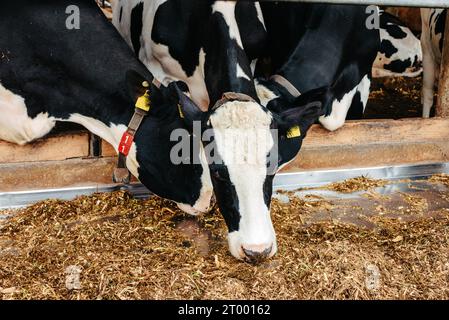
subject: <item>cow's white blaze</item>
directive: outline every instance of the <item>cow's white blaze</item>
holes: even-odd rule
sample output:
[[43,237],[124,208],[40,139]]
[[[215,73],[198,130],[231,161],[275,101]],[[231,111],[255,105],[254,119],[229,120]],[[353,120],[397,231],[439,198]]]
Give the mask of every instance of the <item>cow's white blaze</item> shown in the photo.
[[[229,232],[228,240],[231,253],[239,259],[245,258],[241,246],[253,251],[259,247],[262,251],[272,246],[271,257],[276,251],[276,239],[270,215],[269,209],[264,201],[263,187],[267,173],[266,163],[268,154],[272,149],[274,142],[270,132],[270,125],[272,121],[271,115],[267,113],[256,103],[234,101],[223,104],[210,118],[210,122],[213,129],[218,153],[228,171],[230,180],[234,186],[237,194],[241,218],[238,231]],[[267,140],[260,143],[253,140],[258,131],[257,137],[265,136]],[[257,147],[251,146],[252,143],[258,143]],[[266,132],[262,136],[260,132]]]
[[24,98],[16,94],[5,88],[0,82],[0,139],[22,145],[34,140],[42,137],[51,131],[55,124],[56,119],[48,115],[48,113],[39,113],[36,117],[32,118],[28,116],[27,109]]
[[338,129],[344,125],[348,111],[351,105],[355,95],[358,90],[361,96],[361,101],[363,105],[363,108],[365,108],[368,98],[370,85],[371,81],[370,82],[369,78],[367,74],[356,87],[349,92],[345,94],[341,100],[335,100],[332,105],[332,113],[328,116],[321,116],[319,119],[320,123],[329,131],[334,131]]

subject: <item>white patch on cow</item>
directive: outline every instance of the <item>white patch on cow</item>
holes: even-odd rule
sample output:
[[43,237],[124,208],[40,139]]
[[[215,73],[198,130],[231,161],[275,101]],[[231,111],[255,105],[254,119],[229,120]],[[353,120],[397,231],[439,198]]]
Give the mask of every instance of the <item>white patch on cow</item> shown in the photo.
[[261,104],[265,107],[267,106],[270,101],[280,97],[277,95],[272,91],[263,85],[259,84],[257,80],[255,80],[255,84],[256,90],[257,95],[260,100]]
[[371,83],[371,81],[367,75],[362,79],[362,80],[357,89],[357,90],[360,94],[361,98],[361,101],[363,105],[363,110],[365,110],[369,98]]
[[[242,246],[254,251],[254,248],[268,249],[272,245],[271,257],[276,251],[276,238],[270,216],[269,210],[264,201],[263,187],[267,172],[266,164],[267,156],[274,144],[270,133],[271,115],[263,111],[257,103],[234,101],[223,105],[209,118],[214,132],[217,150],[228,170],[230,179],[235,188],[239,202],[239,209],[241,217],[238,230],[230,233],[228,239],[230,250],[235,257],[240,259],[244,258],[242,250]],[[251,141],[258,144],[254,139],[255,132],[265,132],[268,141],[262,142],[263,147],[252,148]],[[236,140],[243,143],[236,143]]]
[[[153,74],[156,79],[166,86],[173,81],[183,81],[188,85],[192,100],[204,111],[208,109],[210,101],[205,81],[204,80],[204,68],[205,54],[203,49],[200,50],[199,64],[196,68],[192,76],[188,77],[179,62],[170,55],[168,46],[154,43],[151,41],[145,44],[146,54],[141,60]],[[146,47],[151,44],[151,49]]]
[[198,199],[193,206],[186,204],[181,203],[177,203],[178,207],[185,212],[191,215],[197,216],[199,214],[207,212],[210,208],[212,195],[213,195],[213,188],[211,180],[210,173],[203,147],[201,145],[200,150],[200,159],[203,171],[201,178],[202,187],[200,191],[200,195]]
[[214,13],[218,12],[222,14],[225,21],[228,26],[229,30],[229,34],[230,38],[235,40],[239,46],[243,49],[243,46],[237,22],[235,16],[235,10],[236,2],[230,1],[216,1],[212,7],[212,12]]
[[51,131],[51,130],[55,125],[55,118],[49,116],[48,113],[39,113],[36,117],[32,118],[28,116],[27,109],[24,98],[16,94],[5,88],[0,82],[0,139],[22,145],[34,140],[42,137]]
[[259,20],[262,24],[263,25],[265,30],[266,30],[266,28],[265,24],[262,10],[260,6],[260,3],[256,2],[258,3],[255,3],[256,10],[257,12],[257,16]]
[[250,67],[252,75],[253,76],[254,76],[257,65],[258,59],[255,59],[251,62]]
[[[127,130],[127,126],[120,124],[121,125],[112,124],[109,126],[99,120],[76,113],[74,113],[66,120],[60,120],[64,121],[77,123],[83,126],[91,132],[96,135],[100,137],[106,141],[113,146],[117,153],[120,141],[124,132]],[[139,178],[138,170],[139,166],[136,156],[136,152],[137,152],[135,143],[133,142],[128,156],[126,160],[126,165],[129,170],[134,177]]]
[[237,62],[236,71],[236,76],[239,78],[243,78],[248,80],[251,81],[250,76],[247,75],[238,63]]
[[358,90],[361,95],[361,99],[364,109],[368,99],[370,83],[368,76],[365,76],[357,86],[349,92],[345,94],[341,100],[335,100],[332,105],[332,113],[328,116],[321,116],[319,119],[320,123],[329,131],[334,131],[340,128],[344,125],[348,111],[351,105],[355,95]]

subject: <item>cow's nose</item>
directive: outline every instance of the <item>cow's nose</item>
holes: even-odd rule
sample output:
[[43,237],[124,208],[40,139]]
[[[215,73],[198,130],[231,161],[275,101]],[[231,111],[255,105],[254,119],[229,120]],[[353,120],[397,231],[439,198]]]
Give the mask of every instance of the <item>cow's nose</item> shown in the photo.
[[243,245],[242,248],[243,252],[245,255],[245,260],[246,260],[251,263],[258,263],[264,260],[269,257],[272,251],[273,245],[271,244],[269,245]]

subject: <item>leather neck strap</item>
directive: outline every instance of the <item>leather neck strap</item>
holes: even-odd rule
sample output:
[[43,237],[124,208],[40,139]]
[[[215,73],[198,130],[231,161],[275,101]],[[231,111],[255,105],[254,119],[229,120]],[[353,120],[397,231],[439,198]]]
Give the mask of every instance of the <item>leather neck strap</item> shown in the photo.
[[[118,161],[117,166],[114,170],[113,175],[113,181],[116,183],[120,183],[129,184],[131,176],[129,171],[126,166],[126,160],[133,143],[135,135],[139,128],[144,118],[148,113],[150,109],[151,102],[149,97],[149,93],[148,84],[143,86],[147,88],[145,94],[138,98],[135,109],[134,113],[128,125],[127,129],[122,136],[118,149]],[[153,83],[156,87],[160,87],[161,83],[154,78]]]
[[290,83],[287,79],[280,75],[273,75],[270,79],[276,82],[286,89],[291,95],[295,98],[299,97],[301,94],[296,88],[293,84]]
[[231,101],[251,102],[256,102],[253,98],[248,95],[241,93],[229,92],[227,92],[223,94],[222,98],[215,103],[211,110],[215,110],[224,104]]

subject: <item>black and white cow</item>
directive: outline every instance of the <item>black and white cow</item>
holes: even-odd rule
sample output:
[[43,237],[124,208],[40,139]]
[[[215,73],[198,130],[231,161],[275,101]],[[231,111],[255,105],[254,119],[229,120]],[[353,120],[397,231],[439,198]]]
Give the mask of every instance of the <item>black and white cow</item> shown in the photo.
[[394,77],[398,76],[413,77],[419,76],[422,72],[422,52],[420,40],[414,34],[405,24],[396,17],[380,9],[380,14],[379,18],[380,24],[380,38],[381,40],[379,52],[374,63],[372,74],[374,78],[379,77]]
[[446,18],[446,9],[437,9],[421,8],[422,27],[421,42],[423,53],[423,85],[422,92],[423,114],[423,118],[428,118],[434,101],[434,92],[435,82],[438,80],[442,55],[444,33]]
[[266,34],[262,16],[258,3],[247,2],[190,0],[119,0],[114,5],[113,23],[140,59],[161,83],[165,84],[180,80],[188,85],[191,98],[205,111],[219,99],[224,92],[232,91],[247,94],[257,99],[252,77],[257,57],[261,55],[266,45]]
[[258,79],[257,91],[262,103],[271,111],[281,112],[295,105],[300,94],[321,87],[331,87],[325,92],[323,114],[318,121],[327,129],[332,131],[342,127],[346,119],[362,117],[369,95],[372,67],[379,48],[379,32],[377,28],[367,29],[366,22],[369,17],[365,6],[277,3],[268,2],[261,4],[271,46],[270,56],[276,75],[268,80]]
[[202,142],[206,155],[216,198],[229,230],[228,240],[231,253],[239,259],[254,261],[273,256],[277,250],[276,238],[270,215],[273,178],[279,167],[293,158],[298,152],[308,129],[321,113],[321,94],[326,88],[304,94],[297,103],[298,107],[283,113],[270,112],[259,103],[252,75],[256,59],[262,55],[266,44],[266,32],[259,4],[246,1],[211,1],[197,0],[125,1],[121,0],[114,8],[114,24],[141,59],[162,83],[181,80],[188,84],[190,97],[179,91],[187,127],[192,128],[197,124],[201,130],[195,136],[203,136]]
[[[133,114],[135,101],[145,78],[151,83],[153,77],[130,49],[92,0],[71,0],[49,1],[15,0],[1,5],[0,20],[0,139],[19,144],[24,144],[44,136],[54,127],[56,121],[67,121],[80,124],[107,141],[117,149],[121,138]],[[153,84],[150,88],[151,109],[137,133],[126,163],[132,174],[157,195],[176,201],[182,209],[193,214],[206,211],[209,207],[212,190],[208,168],[201,165],[174,165],[170,158],[170,151],[175,142],[170,142],[170,136],[173,129],[186,127],[177,109],[179,99],[174,85],[157,87]],[[80,10],[80,29],[67,29],[66,22],[69,16],[66,12],[67,8],[74,5]]]

